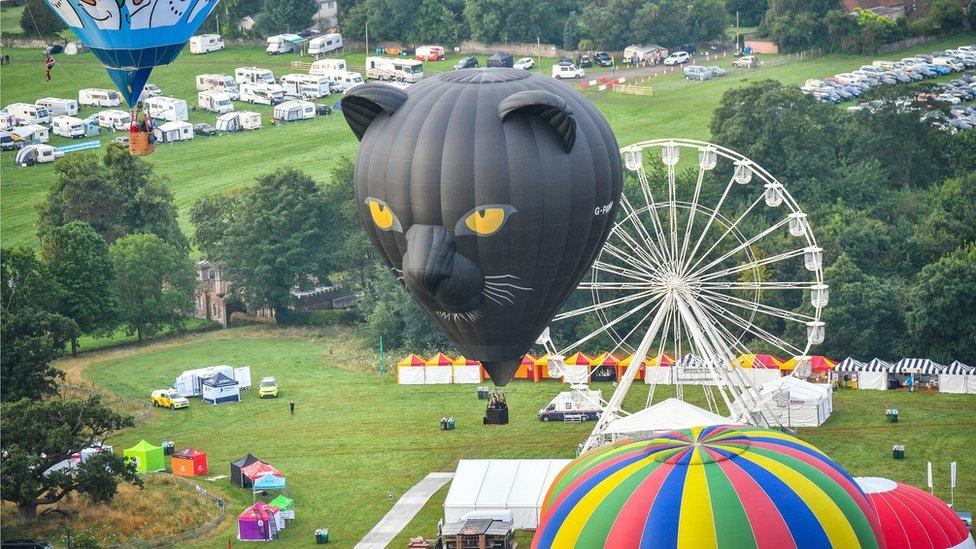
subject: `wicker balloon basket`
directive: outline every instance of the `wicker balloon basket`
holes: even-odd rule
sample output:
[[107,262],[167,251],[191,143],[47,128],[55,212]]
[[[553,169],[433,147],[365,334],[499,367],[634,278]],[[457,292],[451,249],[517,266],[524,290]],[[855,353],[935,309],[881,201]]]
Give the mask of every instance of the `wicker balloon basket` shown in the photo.
[[151,154],[155,149],[155,144],[150,139],[150,134],[147,132],[130,132],[129,137],[129,150],[131,155],[136,156],[143,156]]

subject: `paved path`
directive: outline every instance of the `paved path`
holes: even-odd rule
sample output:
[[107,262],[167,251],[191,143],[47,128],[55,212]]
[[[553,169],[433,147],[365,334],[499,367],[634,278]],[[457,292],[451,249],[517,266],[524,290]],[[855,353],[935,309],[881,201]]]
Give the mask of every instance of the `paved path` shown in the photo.
[[455,477],[453,472],[433,472],[428,475],[400,497],[396,504],[364,537],[355,547],[355,549],[383,549],[405,528],[431,497],[436,492]]

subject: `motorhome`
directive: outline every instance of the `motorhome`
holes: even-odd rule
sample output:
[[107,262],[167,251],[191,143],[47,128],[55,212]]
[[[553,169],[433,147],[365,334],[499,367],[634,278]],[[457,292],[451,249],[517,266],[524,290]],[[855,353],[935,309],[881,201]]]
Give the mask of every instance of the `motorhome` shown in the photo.
[[316,114],[314,104],[307,101],[287,101],[274,107],[273,115],[274,119],[284,122],[288,122],[315,118]]
[[206,111],[213,112],[220,114],[231,112],[235,109],[230,97],[227,93],[211,90],[198,92],[198,106]]
[[335,58],[328,58],[314,61],[309,68],[309,74],[314,75],[322,75],[327,76],[339,72],[344,72],[348,71],[345,59]]
[[235,80],[238,84],[251,83],[277,84],[276,80],[273,74],[270,70],[253,67],[243,67],[235,69]]
[[317,99],[329,95],[331,91],[330,86],[330,79],[325,76],[316,76],[308,74],[289,74],[281,77],[281,85],[284,89],[286,95],[292,96],[304,99]]
[[332,91],[338,91],[345,92],[360,84],[364,83],[361,73],[348,71],[345,59],[321,59],[312,63],[309,70],[309,75],[324,76],[330,80]]
[[440,61],[445,59],[445,49],[441,46],[421,46],[416,49],[415,56],[416,59],[422,61]]
[[258,104],[272,105],[276,105],[284,101],[284,89],[280,86],[276,84],[254,83],[241,83],[240,100],[246,102]]
[[13,115],[16,119],[16,123],[20,125],[50,123],[51,119],[51,114],[45,107],[23,103],[13,103],[6,107],[7,112]]
[[423,62],[413,59],[400,59],[380,57],[366,57],[366,76],[372,79],[413,83],[418,81],[423,78]]
[[312,39],[309,43],[308,52],[311,55],[324,55],[339,50],[343,47],[343,43],[341,34],[335,33],[329,33]]
[[72,99],[64,99],[49,97],[36,100],[35,105],[46,108],[52,116],[66,115],[71,116],[77,115],[79,111],[79,107],[78,102]]
[[111,130],[128,131],[131,124],[131,117],[129,113],[121,110],[113,109],[98,112],[98,126]]
[[84,121],[76,117],[65,115],[60,115],[53,118],[51,127],[54,134],[68,138],[80,138],[86,136],[86,127]]
[[190,53],[195,54],[203,54],[224,49],[224,43],[221,36],[217,34],[203,34],[192,36],[189,40]]
[[193,124],[180,120],[163,123],[154,130],[157,143],[169,143],[194,139]]
[[119,93],[113,90],[92,88],[80,89],[78,103],[83,106],[114,107],[121,105],[121,99]]
[[266,54],[273,55],[292,53],[298,51],[300,43],[304,41],[302,37],[295,34],[281,34],[272,36],[267,38],[267,43]]
[[180,120],[184,121],[188,120],[188,108],[185,100],[169,97],[161,96],[146,99],[144,106],[152,117],[159,120],[174,121]]
[[364,81],[361,74],[357,72],[341,71],[330,76],[331,82],[331,87],[336,91],[345,92],[359,85],[364,83]]
[[202,74],[196,76],[196,87],[197,91],[214,91],[223,92],[229,95],[232,100],[238,100],[240,96],[240,91],[237,83],[234,78],[228,75],[220,74]]
[[39,163],[43,163],[52,162],[56,159],[62,157],[64,153],[59,151],[51,146],[40,144],[35,145],[29,145],[24,147],[18,151],[15,157],[15,163],[24,167]]

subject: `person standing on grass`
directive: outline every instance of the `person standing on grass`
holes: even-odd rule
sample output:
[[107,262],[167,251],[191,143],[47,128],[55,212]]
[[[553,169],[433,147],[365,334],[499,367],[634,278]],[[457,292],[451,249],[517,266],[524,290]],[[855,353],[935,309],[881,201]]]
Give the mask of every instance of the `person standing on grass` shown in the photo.
[[290,409],[290,415],[293,416],[294,416],[295,412],[295,402],[292,400],[289,405]]

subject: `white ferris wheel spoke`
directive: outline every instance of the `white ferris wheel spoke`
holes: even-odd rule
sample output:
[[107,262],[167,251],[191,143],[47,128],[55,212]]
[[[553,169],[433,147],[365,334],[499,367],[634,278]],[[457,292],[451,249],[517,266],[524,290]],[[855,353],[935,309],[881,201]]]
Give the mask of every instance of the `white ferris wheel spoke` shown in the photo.
[[788,218],[785,218],[774,224],[755,235],[745,240],[740,240],[739,244],[733,248],[727,251],[717,258],[710,261],[704,266],[698,267],[699,264],[710,255],[720,241],[723,240],[728,233],[723,234],[719,241],[714,244],[708,251],[701,255],[698,261],[687,270],[691,272],[690,276],[694,277],[704,273],[740,252],[744,251],[767,236],[775,232],[790,222]]
[[637,270],[634,272],[641,272],[646,273],[646,278],[651,278],[653,275],[653,271],[646,268],[649,264],[649,262],[638,259],[607,241],[604,245],[604,251],[624,263],[627,267],[631,267]]
[[735,296],[709,290],[702,290],[702,294],[700,297],[714,302],[732,305],[740,308],[765,314],[769,316],[801,323],[805,324],[818,319],[804,314],[782,309],[777,307],[743,299]]
[[[643,302],[632,308],[612,321],[607,323],[597,330],[589,334],[577,341],[571,344],[565,349],[561,350],[560,354],[568,350],[578,348],[586,342],[611,329],[617,324],[630,317],[635,313],[660,301],[661,297],[655,297],[651,299]],[[648,315],[654,312],[653,307]]]
[[677,217],[676,204],[677,200],[676,193],[676,176],[674,164],[668,164],[668,184],[669,200],[668,204],[669,212],[669,229],[671,257],[676,260],[678,256],[677,233],[678,229],[677,224]]
[[804,281],[797,281],[785,282],[777,281],[773,282],[763,281],[730,281],[726,282],[711,280],[697,284],[699,288],[704,289],[727,290],[782,290],[810,289],[819,283],[816,280],[808,282]]
[[[660,222],[657,218],[656,211],[653,219],[649,216],[652,228],[654,229],[654,236],[649,232],[641,219],[639,211],[633,207],[626,195],[621,195],[620,202],[625,214],[627,215],[625,220],[630,222],[637,234],[643,241],[648,253],[653,255],[658,262],[665,263],[668,261],[664,247],[663,237],[660,227]],[[632,239],[632,236],[622,227],[618,227],[619,230],[614,232],[622,239],[625,238],[623,234]]]
[[685,227],[685,231],[678,263],[684,265],[692,228],[694,224],[695,215],[697,212],[698,203],[704,178],[705,171],[704,167],[700,166],[695,188],[688,217]]
[[647,273],[642,273],[598,260],[594,264],[593,268],[596,270],[619,276],[641,282],[646,282],[650,279]]
[[801,350],[762,328],[723,307],[714,304],[708,300],[704,300],[700,303],[704,308],[709,310],[721,317],[741,328],[746,332],[751,334],[764,341],[781,349],[786,350],[794,356],[799,356],[805,354]]
[[642,167],[637,170],[638,177],[643,195],[646,203],[647,209],[657,236],[659,245],[663,254],[661,255],[669,260],[673,259],[669,254],[669,248],[666,244],[667,240],[664,235],[664,229],[657,210],[657,204],[654,200],[646,174]]
[[635,219],[630,219],[631,223],[634,227],[639,236],[644,243],[644,246],[635,240],[634,236],[621,226],[623,222],[618,223],[611,235],[622,241],[632,250],[646,260],[648,264],[659,264],[667,262],[661,254],[659,248],[654,246],[649,240],[649,235],[643,234],[647,231],[645,231],[637,226],[641,222],[637,218],[637,214],[633,212],[627,216],[633,215]]
[[[695,271],[696,267],[710,255],[725,239],[730,234],[735,234],[740,243],[736,250],[740,250],[746,247],[742,245],[741,233],[737,228],[738,224],[745,218],[762,199],[761,195],[760,198],[753,202],[734,222],[730,224],[719,238],[710,246],[708,250],[701,254],[693,264],[683,266],[683,272],[688,273],[693,273],[691,277],[707,269],[705,268]],[[767,228],[767,229],[761,233],[759,238],[774,231],[777,227]],[[789,222],[787,218],[784,223]],[[691,264],[691,259],[687,262]]]
[[716,218],[734,183],[734,175],[728,182],[717,204],[712,208],[707,222],[698,237],[695,245],[685,261],[689,261],[696,256],[695,255],[704,240]]
[[760,259],[736,266],[699,276],[699,280],[703,281],[707,281],[726,276],[736,274],[763,266],[780,262],[795,257],[802,256],[804,252],[803,248],[781,253],[776,255]]
[[643,299],[653,300],[658,293],[651,290],[647,290],[628,296],[622,297],[608,301],[598,303],[566,312],[561,313],[555,316],[553,320],[561,320],[605,309],[612,307],[629,303]]

